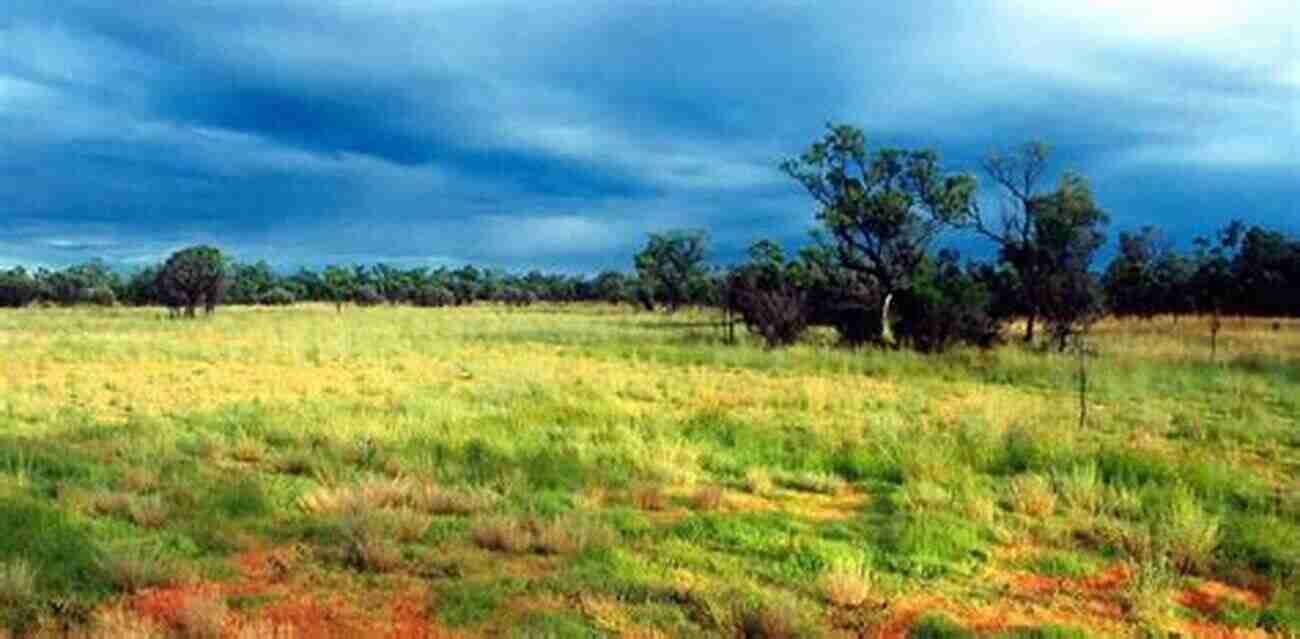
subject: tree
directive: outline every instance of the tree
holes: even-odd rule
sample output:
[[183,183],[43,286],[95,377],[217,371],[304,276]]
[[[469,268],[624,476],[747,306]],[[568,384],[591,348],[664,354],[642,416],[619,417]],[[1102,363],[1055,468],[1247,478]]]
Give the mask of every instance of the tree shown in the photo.
[[1284,234],[1254,226],[1247,230],[1241,239],[1240,247],[1233,264],[1233,272],[1237,282],[1239,313],[1261,316],[1295,315],[1300,307],[1300,242],[1292,241]]
[[1108,222],[1108,215],[1096,205],[1090,186],[1081,175],[1067,171],[1059,180],[1058,188],[1054,192],[1037,197],[1032,202],[1035,244],[1026,256],[1018,256],[1018,260],[1035,273],[1035,287],[1030,296],[1047,322],[1059,349],[1064,351],[1069,337],[1092,321],[1103,307],[1100,285],[1090,270],[1096,253],[1105,242],[1103,228]]
[[1162,261],[1164,253],[1169,252],[1162,246],[1159,231],[1151,226],[1146,226],[1136,233],[1126,231],[1119,234],[1119,252],[1108,266],[1102,280],[1108,309],[1118,317],[1133,316],[1149,319],[1161,311],[1163,298],[1159,286],[1157,267]]
[[208,314],[212,313],[221,298],[226,275],[225,262],[220,250],[210,246],[196,246],[176,251],[166,262],[159,273],[158,288],[163,301],[178,314],[182,308],[187,317],[194,317],[198,306],[203,306]]
[[[976,207],[961,225],[998,244],[1001,261],[1013,269],[1021,290],[1022,304],[1027,319],[1025,342],[1034,341],[1036,320],[1049,314],[1056,316],[1058,329],[1069,325],[1072,303],[1090,299],[1085,292],[1090,279],[1085,271],[1102,239],[1096,229],[1107,222],[1106,215],[1095,206],[1090,188],[1080,174],[1068,173],[1060,178],[1056,192],[1040,193],[1040,185],[1047,173],[1050,150],[1047,145],[1033,140],[1008,152],[995,151],[983,160],[983,170],[1004,191],[999,218],[995,221],[988,218]],[[1096,247],[1084,250],[1097,240]],[[1080,261],[1086,262],[1080,271]]]
[[965,343],[987,349],[999,340],[1004,316],[998,315],[993,292],[983,277],[986,271],[978,266],[963,268],[958,254],[951,250],[940,251],[936,259],[926,259],[912,294],[903,297],[899,310],[899,334],[913,348],[924,353],[942,352],[957,343]]
[[37,298],[39,291],[39,286],[37,281],[21,267],[16,267],[7,271],[0,271],[0,307],[20,308],[32,302]]
[[1037,269],[1038,265],[1033,258],[1037,244],[1037,210],[1034,205],[1038,198],[1039,185],[1046,172],[1051,149],[1041,142],[1031,141],[1009,152],[996,151],[988,155],[982,163],[985,173],[1004,190],[999,219],[995,221],[986,218],[978,208],[963,224],[998,245],[1001,260],[1015,270],[1015,278],[1021,287],[1021,298],[1027,321],[1025,341],[1030,343],[1034,338],[1036,321],[1041,313],[1042,274]]
[[650,233],[646,246],[634,256],[634,263],[643,284],[652,287],[652,296],[668,307],[670,312],[674,312],[683,305],[690,301],[690,291],[695,281],[705,276],[704,262],[707,256],[708,240],[707,232],[702,230],[676,230],[663,233]]
[[240,304],[258,304],[265,294],[277,287],[278,278],[269,264],[263,260],[253,264],[246,264],[232,261],[228,266],[227,283],[224,298],[231,303]]
[[872,279],[883,294],[880,310],[881,340],[892,341],[889,317],[894,296],[909,292],[929,247],[940,231],[969,217],[975,201],[977,181],[970,175],[943,173],[937,152],[929,150],[912,151],[887,148],[868,153],[862,131],[849,125],[828,125],[827,134],[800,157],[784,161],[780,169],[802,185],[818,204],[817,216],[833,239],[836,256],[842,265]]
[[359,284],[355,271],[343,267],[331,265],[325,269],[320,279],[324,292],[328,295],[328,299],[334,302],[336,306],[336,311],[341,313],[343,305],[347,302],[353,300]]
[[592,293],[596,299],[616,304],[627,300],[629,295],[629,279],[623,272],[608,270],[597,275],[591,285]]
[[750,330],[762,336],[769,348],[792,344],[804,332],[808,324],[807,294],[796,281],[797,274],[786,261],[781,246],[763,239],[749,248],[750,261],[729,273],[726,282],[726,297],[730,308],[734,307]]

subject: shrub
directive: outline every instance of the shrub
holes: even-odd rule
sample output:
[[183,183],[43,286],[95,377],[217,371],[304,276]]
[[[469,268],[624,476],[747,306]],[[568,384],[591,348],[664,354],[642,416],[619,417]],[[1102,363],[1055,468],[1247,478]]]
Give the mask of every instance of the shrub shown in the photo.
[[38,296],[40,291],[38,282],[21,268],[15,268],[7,271],[0,271],[0,307],[20,308],[34,301]]
[[897,504],[906,511],[918,514],[933,511],[941,511],[946,509],[953,503],[953,496],[948,490],[938,483],[928,480],[908,481],[898,492],[896,498]]
[[[29,564],[21,559],[15,561],[0,563],[0,622],[9,622],[4,625],[19,625],[15,622],[24,621],[20,618],[34,613],[38,598],[36,574]],[[7,616],[16,616],[21,619],[5,619]]]
[[1034,473],[1017,475],[1009,483],[1007,489],[1007,497],[1012,510],[1019,513],[1036,517],[1043,517],[1054,512],[1056,505],[1057,498],[1050,483],[1045,476]]
[[750,249],[752,262],[732,272],[727,279],[725,292],[728,304],[739,313],[749,330],[761,336],[769,347],[778,347],[794,343],[807,328],[809,312],[806,293],[793,282],[778,248],[770,243],[761,242]]
[[169,509],[159,496],[151,496],[149,497],[134,497],[129,500],[127,510],[130,520],[138,526],[146,528],[159,528],[166,524],[169,514]]
[[1219,519],[1205,511],[1189,492],[1180,489],[1175,491],[1167,507],[1160,510],[1155,520],[1151,521],[1151,532],[1153,540],[1168,556],[1175,567],[1188,572],[1203,570],[1208,567],[1211,558],[1218,544],[1219,532]]
[[1068,508],[1090,515],[1099,513],[1105,501],[1105,487],[1102,483],[1096,465],[1091,463],[1076,466],[1066,473],[1057,474],[1055,480],[1056,488]]
[[258,304],[270,306],[285,306],[294,304],[297,300],[295,294],[291,291],[282,287],[276,287],[265,292],[258,296],[257,301]]
[[466,489],[450,488],[431,483],[426,483],[416,488],[413,493],[412,502],[414,507],[427,513],[439,515],[466,515],[487,510],[497,502],[496,494],[480,489]]
[[119,591],[130,593],[146,588],[161,586],[171,583],[176,579],[177,568],[158,554],[146,553],[139,551],[121,551],[109,553],[101,559],[100,565],[107,578]]
[[105,286],[91,287],[83,290],[80,295],[81,300],[87,303],[103,307],[111,307],[117,305],[117,299],[115,294],[112,289]]
[[412,301],[416,306],[425,307],[436,307],[453,306],[456,302],[455,294],[447,288],[439,286],[426,286],[417,290],[413,296]]
[[868,602],[873,592],[873,586],[869,573],[863,566],[836,566],[822,576],[820,580],[820,589],[827,601],[833,605],[848,608],[857,608]]
[[398,549],[389,539],[390,523],[381,512],[358,504],[344,515],[340,525],[340,531],[344,541],[343,556],[344,563],[358,570],[383,573],[393,570],[401,564],[402,558]]
[[368,285],[363,285],[356,288],[352,296],[354,301],[358,306],[367,307],[383,304],[386,300],[381,294],[372,287]]
[[431,524],[430,518],[418,512],[404,509],[392,512],[388,517],[392,529],[393,537],[398,541],[404,543],[414,542],[422,538],[429,529]]
[[476,544],[485,549],[504,552],[521,553],[529,551],[533,545],[533,536],[530,530],[514,519],[500,516],[493,516],[480,521],[473,527],[472,536]]
[[743,639],[794,639],[820,636],[808,610],[797,602],[782,598],[759,602],[755,605],[737,604],[740,608],[735,615],[736,623],[736,636]]
[[589,518],[572,515],[565,515],[538,525],[534,542],[535,549],[545,554],[571,554],[580,552],[590,546],[611,545],[614,541],[614,533],[607,527]]
[[935,260],[925,262],[911,290],[899,297],[897,308],[899,318],[895,328],[897,336],[921,352],[942,352],[958,342],[986,348],[992,346],[1000,336],[1002,319],[993,313],[993,297],[984,284],[960,266],[957,254],[952,251],[941,251]]

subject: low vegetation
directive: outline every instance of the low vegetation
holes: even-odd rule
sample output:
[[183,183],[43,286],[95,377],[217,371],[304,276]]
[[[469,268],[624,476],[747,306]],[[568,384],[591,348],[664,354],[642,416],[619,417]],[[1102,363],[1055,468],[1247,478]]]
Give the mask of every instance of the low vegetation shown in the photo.
[[895,349],[843,350],[838,336],[815,328],[781,351],[767,350],[762,335],[741,333],[732,345],[715,312],[684,309],[668,317],[617,306],[539,304],[529,306],[479,305],[437,312],[404,306],[337,314],[329,304],[277,309],[237,307],[199,322],[159,322],[156,309],[30,309],[0,312],[0,563],[0,624],[15,637],[65,629],[88,636],[367,636],[397,628],[478,636],[831,636],[858,635],[1057,637],[1244,631],[1290,636],[1300,631],[1300,324],[1236,318],[1223,324],[1216,363],[1207,358],[1205,320],[1100,321],[1093,329],[1089,420],[1078,424],[1075,357],[1013,345],[926,355]]

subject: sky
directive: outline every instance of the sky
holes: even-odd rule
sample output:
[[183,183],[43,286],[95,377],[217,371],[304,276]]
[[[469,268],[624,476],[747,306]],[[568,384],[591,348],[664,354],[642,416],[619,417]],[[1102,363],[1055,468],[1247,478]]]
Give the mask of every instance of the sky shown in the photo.
[[[815,223],[814,203],[776,166],[820,137],[828,121],[859,125],[872,146],[934,147],[949,170],[978,172],[981,156],[1036,138],[1054,147],[1052,170],[1075,169],[1088,176],[1115,232],[1154,223],[1183,245],[1235,218],[1290,232],[1300,231],[1300,15],[1294,1],[969,0],[888,2],[821,0],[582,0],[200,0],[123,3],[116,0],[5,0],[0,16],[0,264],[58,265],[99,258],[124,268],[156,262],[183,245],[210,243],[243,260],[265,260],[281,268],[352,262],[423,266],[474,264],[577,272],[630,267],[630,257],[648,233],[680,227],[709,229],[717,262],[736,260],[751,242],[765,237],[796,247]],[[995,208],[999,195],[985,177],[980,200]],[[954,238],[970,254],[990,250],[977,242]]]

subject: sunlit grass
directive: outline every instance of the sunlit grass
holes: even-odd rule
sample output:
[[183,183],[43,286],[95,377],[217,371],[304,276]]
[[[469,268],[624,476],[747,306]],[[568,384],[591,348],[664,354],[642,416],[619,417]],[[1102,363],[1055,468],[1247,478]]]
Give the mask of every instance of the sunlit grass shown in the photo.
[[[714,313],[692,310],[669,316],[600,305],[428,309],[302,306],[278,309],[227,308],[198,321],[166,321],[156,309],[27,309],[0,313],[0,566],[22,566],[22,606],[0,603],[0,620],[13,629],[32,627],[75,608],[83,618],[103,617],[106,603],[180,574],[241,589],[241,558],[266,548],[294,549],[292,567],[265,568],[301,598],[349,592],[361,618],[384,617],[394,589],[417,588],[423,620],[474,636],[522,627],[728,637],[757,628],[884,628],[924,603],[967,625],[1005,612],[1029,576],[1055,580],[1050,598],[1036,589],[1024,627],[1045,627],[1083,604],[1088,570],[1134,565],[1170,578],[1117,586],[1104,597],[1141,599],[1128,618],[1084,618],[1093,634],[1126,636],[1139,625],[1175,628],[1183,622],[1173,597],[1182,580],[1267,581],[1275,609],[1296,596],[1300,567],[1300,324],[1228,319],[1211,363],[1206,320],[1102,321],[1091,335],[1089,422],[1079,428],[1075,357],[1008,344],[992,351],[960,350],[932,358],[904,351],[843,350],[824,331],[787,350],[769,351],[756,341],[727,345]],[[262,624],[256,613],[204,599],[195,607]],[[568,597],[589,603],[558,617],[552,602]]]

